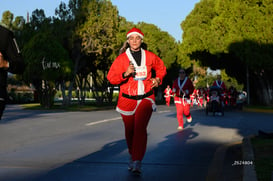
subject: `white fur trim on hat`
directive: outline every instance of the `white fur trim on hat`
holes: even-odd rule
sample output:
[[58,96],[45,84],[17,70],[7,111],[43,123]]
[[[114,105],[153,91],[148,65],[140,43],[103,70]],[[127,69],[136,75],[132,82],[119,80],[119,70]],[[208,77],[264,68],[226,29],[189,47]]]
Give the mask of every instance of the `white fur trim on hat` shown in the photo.
[[129,38],[129,36],[131,36],[133,34],[139,35],[143,40],[144,35],[142,31],[140,29],[133,27],[135,28],[133,28],[129,31],[128,32],[126,37]]
[[128,38],[133,34],[137,34],[138,35],[143,39],[144,38],[143,35],[137,32],[132,32],[128,34],[127,33],[127,38]]

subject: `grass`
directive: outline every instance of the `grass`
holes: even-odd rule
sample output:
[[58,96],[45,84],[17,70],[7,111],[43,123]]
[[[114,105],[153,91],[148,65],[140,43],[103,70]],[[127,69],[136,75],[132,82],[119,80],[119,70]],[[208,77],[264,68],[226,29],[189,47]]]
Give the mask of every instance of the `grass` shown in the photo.
[[[254,155],[254,163],[258,181],[271,181],[272,177],[273,167],[273,139],[258,137],[260,136],[256,136],[250,139],[253,147]],[[273,107],[271,106],[270,106],[248,105],[243,107],[244,112],[245,111],[258,112],[267,113],[273,113]]]
[[269,106],[253,105],[244,105],[243,110],[246,111],[262,112],[265,113],[273,113],[273,106]]
[[92,111],[106,109],[114,109],[116,104],[116,103],[109,104],[107,103],[98,104],[95,102],[88,102],[82,105],[77,104],[79,103],[72,102],[71,105],[67,106],[61,106],[63,105],[59,102],[55,102],[53,106],[49,109],[42,107],[41,107],[39,103],[22,104],[22,107],[25,109],[38,110],[43,110],[60,111]]
[[[21,106],[25,109],[37,110],[41,110],[64,111],[92,111],[106,109],[113,109],[116,107],[117,103],[118,102],[114,101],[111,104],[107,103],[103,103],[99,104],[94,101],[86,100],[85,104],[79,105],[77,101],[71,101],[71,104],[68,106],[63,106],[61,101],[55,101],[53,106],[50,109],[46,108],[40,106],[40,103],[35,103],[21,104]],[[156,104],[159,105],[165,104],[165,101],[156,101]]]
[[273,167],[273,139],[266,138],[262,138],[257,136],[250,139],[253,147],[254,153],[254,160],[255,168],[257,176],[258,181],[271,181],[272,177]]

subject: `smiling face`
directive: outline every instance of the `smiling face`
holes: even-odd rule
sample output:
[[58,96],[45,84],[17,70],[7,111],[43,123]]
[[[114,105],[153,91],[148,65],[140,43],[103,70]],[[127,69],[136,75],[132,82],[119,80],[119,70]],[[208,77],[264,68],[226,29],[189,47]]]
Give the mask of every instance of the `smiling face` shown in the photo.
[[142,39],[139,35],[135,34],[133,34],[129,36],[128,40],[127,40],[130,46],[130,49],[133,51],[138,51],[140,50],[141,42],[142,44]]

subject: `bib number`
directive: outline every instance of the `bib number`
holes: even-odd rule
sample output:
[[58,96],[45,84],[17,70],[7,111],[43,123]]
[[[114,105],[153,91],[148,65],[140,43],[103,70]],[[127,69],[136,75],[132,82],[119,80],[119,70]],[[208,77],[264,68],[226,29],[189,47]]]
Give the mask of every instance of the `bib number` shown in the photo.
[[141,67],[136,67],[135,70],[136,74],[134,79],[137,80],[145,80],[147,77],[147,70],[146,66],[139,66]]

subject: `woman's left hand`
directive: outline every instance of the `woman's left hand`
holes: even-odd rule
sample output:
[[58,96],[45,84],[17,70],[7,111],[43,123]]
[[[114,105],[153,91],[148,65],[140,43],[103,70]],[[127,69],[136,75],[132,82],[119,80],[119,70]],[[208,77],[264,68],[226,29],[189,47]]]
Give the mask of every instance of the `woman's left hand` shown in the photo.
[[158,78],[151,78],[150,81],[152,82],[151,87],[151,88],[158,87],[160,83],[160,79]]
[[9,65],[8,61],[4,60],[4,58],[1,52],[0,53],[0,68],[8,68],[9,66]]

